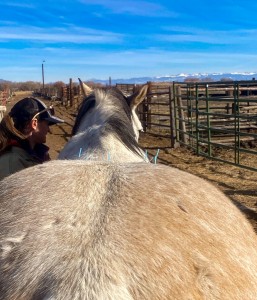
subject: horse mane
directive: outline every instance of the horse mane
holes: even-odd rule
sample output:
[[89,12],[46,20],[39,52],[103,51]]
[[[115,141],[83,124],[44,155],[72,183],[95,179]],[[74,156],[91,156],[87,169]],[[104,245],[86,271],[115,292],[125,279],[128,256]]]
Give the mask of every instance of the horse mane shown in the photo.
[[138,155],[142,156],[141,148],[136,140],[134,135],[134,131],[132,125],[131,110],[128,103],[128,100],[123,94],[120,90],[114,87],[105,87],[96,89],[89,96],[85,97],[79,107],[77,115],[72,131],[72,136],[77,135],[79,127],[82,121],[90,109],[92,109],[98,104],[108,101],[109,106],[109,110],[112,109],[112,114],[105,114],[108,116],[105,121],[105,125],[103,130],[103,135],[107,135],[110,133],[114,134],[129,150]]
[[82,119],[87,112],[92,108],[94,108],[96,103],[95,96],[92,94],[87,97],[84,98],[79,107],[78,111],[73,128],[72,129],[72,136],[76,135],[80,124]]

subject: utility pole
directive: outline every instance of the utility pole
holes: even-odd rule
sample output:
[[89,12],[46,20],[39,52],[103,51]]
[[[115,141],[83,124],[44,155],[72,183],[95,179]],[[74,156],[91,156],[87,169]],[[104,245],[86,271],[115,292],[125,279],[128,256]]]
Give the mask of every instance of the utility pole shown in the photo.
[[45,93],[44,80],[44,64],[45,60],[43,60],[42,65],[42,77],[43,91],[43,96]]

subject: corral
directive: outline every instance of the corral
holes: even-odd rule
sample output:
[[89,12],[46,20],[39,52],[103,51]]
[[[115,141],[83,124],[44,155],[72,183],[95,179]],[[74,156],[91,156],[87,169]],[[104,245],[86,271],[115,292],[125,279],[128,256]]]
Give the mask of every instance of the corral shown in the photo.
[[[257,171],[257,168],[251,162],[253,157],[257,155],[255,148],[257,136],[256,132],[257,128],[257,84],[255,80],[250,81],[228,82],[202,82],[192,83],[170,82],[160,83],[148,82],[148,91],[146,99],[139,108],[139,113],[145,132],[155,137],[162,138],[162,148],[165,140],[165,147],[175,148],[181,145],[185,145],[199,155],[209,157],[216,160],[223,161],[233,165],[238,165],[244,168]],[[59,91],[48,91],[47,98],[52,99],[59,99],[63,106],[76,109],[81,100],[82,96],[78,85],[70,80],[70,83]],[[137,86],[133,84],[117,84],[118,88],[129,96]],[[225,152],[231,154],[226,157],[219,154]]]
[[[157,163],[162,163],[173,166],[199,176],[210,181],[221,189],[238,206],[239,206],[249,219],[257,232],[257,192],[256,187],[257,177],[257,173],[250,170],[244,169],[218,161],[211,160],[205,157],[198,156],[190,148],[184,147],[170,148],[169,139],[149,134],[146,132],[141,134],[140,139],[140,143],[148,152],[149,158],[153,158],[157,153],[158,149],[160,149],[158,156]],[[55,105],[56,114],[66,120],[65,124],[52,127],[47,142],[50,147],[50,152],[52,159],[56,158],[59,151],[68,140],[70,136],[73,123],[76,111],[76,108],[62,105],[60,102],[56,102]],[[217,153],[225,159],[231,159],[231,152],[227,149],[222,149]],[[257,156],[252,156],[249,160],[249,155],[244,152],[244,159],[248,160],[252,166],[257,166]],[[7,105],[7,110],[16,101],[29,94],[26,93],[16,95]],[[44,99],[45,103],[51,100]]]

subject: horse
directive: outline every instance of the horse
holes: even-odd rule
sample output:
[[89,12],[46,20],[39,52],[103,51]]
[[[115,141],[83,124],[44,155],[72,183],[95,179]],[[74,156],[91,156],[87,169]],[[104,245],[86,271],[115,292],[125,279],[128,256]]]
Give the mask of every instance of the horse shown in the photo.
[[196,176],[169,166],[151,163],[145,159],[144,151],[137,144],[137,132],[140,125],[133,116],[133,109],[145,97],[146,87],[144,86],[128,98],[114,88],[91,90],[84,100],[74,125],[73,136],[60,154],[60,159],[25,169],[7,177],[0,182],[0,300],[139,300],[143,299],[152,300],[202,300],[244,300],[257,299],[257,237],[250,223],[234,204],[217,188],[209,182]]
[[81,89],[86,99],[81,105],[78,112],[72,132],[72,137],[59,154],[58,159],[65,159],[102,160],[112,160],[116,162],[133,162],[147,161],[147,156],[138,145],[139,133],[143,128],[136,112],[137,107],[144,99],[147,92],[148,86],[144,85],[133,93],[133,95],[126,97],[117,89],[112,88],[102,89],[98,89],[94,91],[82,82],[79,77]]

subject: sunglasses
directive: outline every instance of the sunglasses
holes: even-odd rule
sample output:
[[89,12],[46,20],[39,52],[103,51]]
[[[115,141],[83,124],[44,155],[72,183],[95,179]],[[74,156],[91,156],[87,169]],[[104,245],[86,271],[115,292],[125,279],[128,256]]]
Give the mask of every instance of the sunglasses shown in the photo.
[[45,112],[49,112],[50,114],[50,115],[54,116],[55,114],[55,112],[53,106],[49,106],[51,107],[48,107],[45,109],[37,113],[33,116],[32,121],[34,119],[41,114]]

